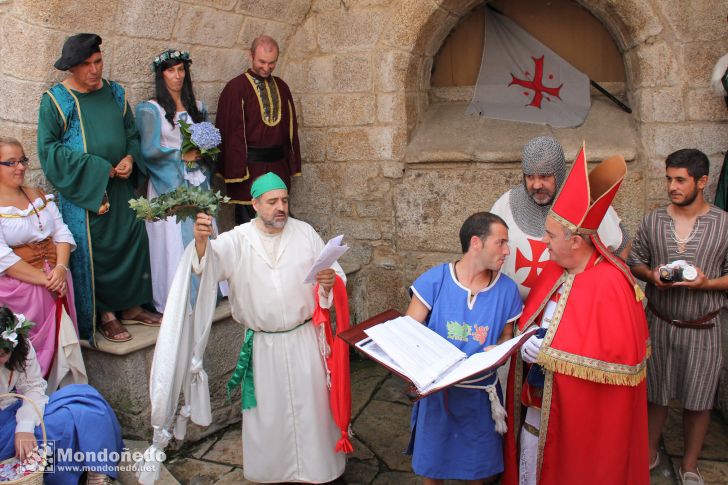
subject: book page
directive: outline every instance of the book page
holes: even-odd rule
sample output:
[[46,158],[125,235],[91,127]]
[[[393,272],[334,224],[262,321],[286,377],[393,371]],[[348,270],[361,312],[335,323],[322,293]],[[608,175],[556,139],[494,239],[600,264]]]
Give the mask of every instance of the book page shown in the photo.
[[405,371],[394,362],[370,337],[359,342],[355,346],[365,352],[371,358],[378,361],[387,367],[399,373],[404,375]]
[[465,359],[466,355],[451,343],[432,330],[408,316],[403,316],[368,329],[364,332],[403,370],[403,374],[410,378],[418,389],[424,388],[433,382],[442,374],[458,362]]
[[435,381],[423,389],[418,389],[424,395],[439,389],[445,388],[472,376],[478,374],[494,369],[503,363],[509,354],[536,331],[536,328],[530,331],[516,337],[512,338],[488,351],[475,353],[448,371]]

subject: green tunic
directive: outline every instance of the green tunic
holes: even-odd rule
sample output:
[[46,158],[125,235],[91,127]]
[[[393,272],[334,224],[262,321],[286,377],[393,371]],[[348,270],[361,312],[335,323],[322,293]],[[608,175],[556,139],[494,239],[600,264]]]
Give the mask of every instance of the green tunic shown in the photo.
[[[38,146],[41,165],[48,180],[64,198],[87,211],[96,311],[116,311],[151,302],[152,293],[147,235],[142,221],[136,219],[133,211],[129,208],[128,201],[135,197],[134,188],[146,171],[140,152],[139,136],[130,107],[122,113],[108,84],[104,82],[101,89],[87,93],[72,91],[80,109],[81,133],[85,146],[85,153],[73,150],[62,143],[65,126],[64,119],[54,101],[47,93],[43,95],[40,106],[38,130]],[[127,153],[134,158],[134,168],[130,179],[109,178],[109,172]],[[97,214],[105,193],[109,196],[110,210],[101,216]]]

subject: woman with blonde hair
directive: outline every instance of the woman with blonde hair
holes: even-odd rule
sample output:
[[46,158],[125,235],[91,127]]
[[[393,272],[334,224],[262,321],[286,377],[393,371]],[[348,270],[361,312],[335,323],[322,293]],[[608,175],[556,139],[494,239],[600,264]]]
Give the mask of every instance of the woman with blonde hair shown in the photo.
[[74,238],[63,221],[51,194],[45,194],[41,189],[25,186],[24,182],[29,162],[19,141],[8,137],[0,137],[0,304],[7,304],[14,312],[24,314],[37,324],[30,333],[30,339],[37,352],[37,357],[43,376],[49,383],[50,391],[68,383],[85,383],[87,379],[79,345],[75,306],[71,275],[68,266],[71,251],[75,248]]

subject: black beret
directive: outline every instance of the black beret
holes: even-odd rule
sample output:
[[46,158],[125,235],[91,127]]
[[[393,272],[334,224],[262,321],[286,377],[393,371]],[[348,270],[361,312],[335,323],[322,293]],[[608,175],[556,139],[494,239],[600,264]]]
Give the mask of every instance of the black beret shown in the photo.
[[62,49],[61,57],[55,62],[54,67],[59,70],[65,71],[83,62],[93,54],[100,51],[99,45],[102,43],[101,37],[95,34],[87,33],[81,33],[69,37],[65,42]]

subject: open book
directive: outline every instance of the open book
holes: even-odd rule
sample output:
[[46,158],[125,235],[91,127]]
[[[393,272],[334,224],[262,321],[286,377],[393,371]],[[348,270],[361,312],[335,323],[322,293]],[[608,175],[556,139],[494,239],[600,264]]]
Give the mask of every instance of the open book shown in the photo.
[[475,353],[469,357],[454,345],[435,332],[408,316],[402,316],[380,323],[374,323],[367,328],[359,329],[358,336],[341,334],[342,338],[365,354],[401,377],[413,383],[421,397],[425,396],[496,368],[505,363],[509,356],[514,352],[534,333],[535,329],[513,338],[487,351]]

